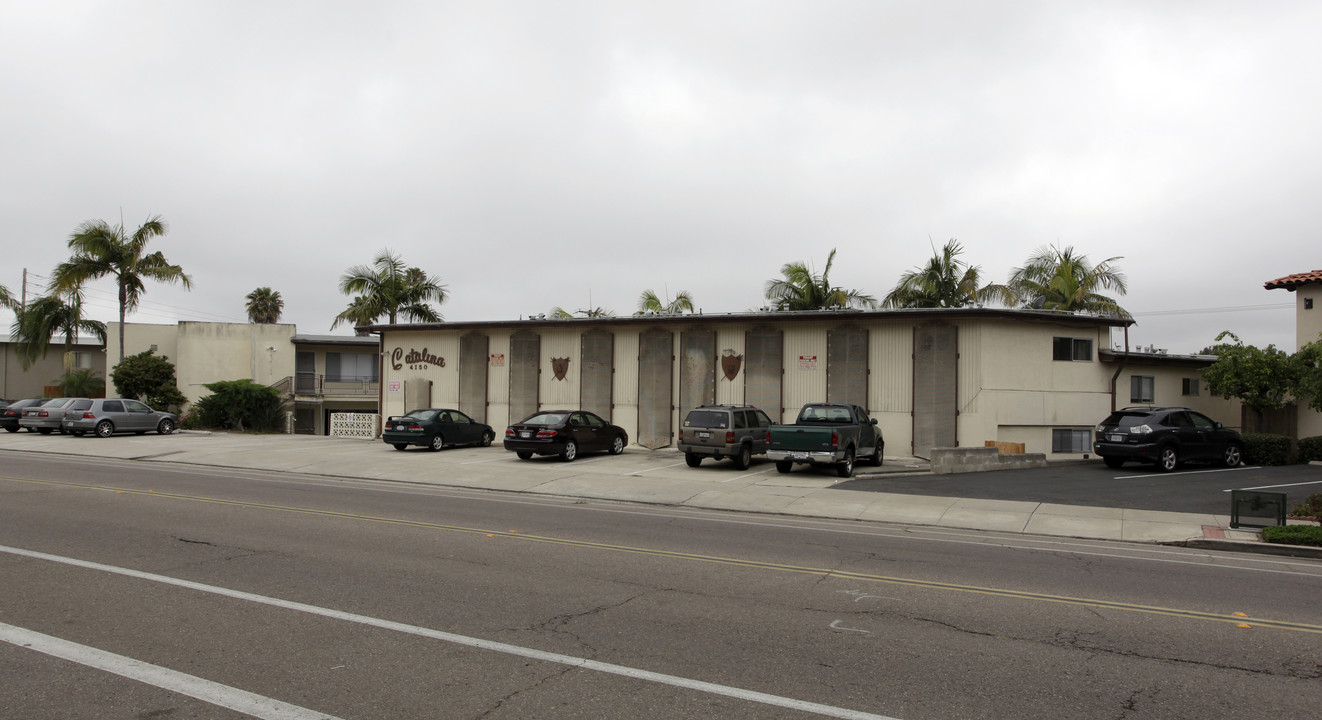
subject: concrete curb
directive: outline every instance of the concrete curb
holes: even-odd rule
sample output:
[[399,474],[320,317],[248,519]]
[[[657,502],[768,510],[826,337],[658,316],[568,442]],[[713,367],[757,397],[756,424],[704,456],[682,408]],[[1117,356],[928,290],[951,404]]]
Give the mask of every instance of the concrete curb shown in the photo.
[[1322,547],[1304,546],[1254,541],[1229,540],[1206,538],[1195,538],[1189,540],[1165,544],[1199,549],[1216,550],[1313,559],[1322,559]]

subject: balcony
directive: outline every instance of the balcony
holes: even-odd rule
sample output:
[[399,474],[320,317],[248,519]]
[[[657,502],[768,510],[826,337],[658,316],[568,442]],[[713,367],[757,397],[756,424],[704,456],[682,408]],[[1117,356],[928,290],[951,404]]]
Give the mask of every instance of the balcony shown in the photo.
[[330,397],[353,398],[374,397],[378,396],[379,384],[377,378],[368,376],[329,375],[312,373],[299,373],[292,377],[288,377],[273,385],[280,390],[291,393],[296,397]]

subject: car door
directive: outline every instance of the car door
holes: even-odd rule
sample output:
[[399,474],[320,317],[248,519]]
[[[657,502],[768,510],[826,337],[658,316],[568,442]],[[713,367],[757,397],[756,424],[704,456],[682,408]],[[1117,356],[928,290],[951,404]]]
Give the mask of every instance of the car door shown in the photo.
[[858,420],[860,428],[859,433],[859,446],[860,452],[864,452],[871,456],[872,451],[876,444],[878,437],[877,427],[872,422],[866,410],[860,406],[853,406],[855,414]]
[[756,428],[753,437],[753,453],[758,454],[765,453],[767,449],[767,444],[768,430],[771,424],[769,416],[763,411],[759,409],[750,412],[750,418],[751,422]]
[[139,401],[127,399],[123,401],[127,418],[124,428],[136,431],[154,430],[156,425],[155,420],[156,416],[150,407]]
[[1183,410],[1169,413],[1163,423],[1172,429],[1172,433],[1178,438],[1180,460],[1200,459],[1206,456],[1205,439],[1201,437],[1188,413]]
[[578,423],[575,434],[578,441],[580,450],[601,450],[606,448],[605,432],[605,424],[602,419],[588,412],[576,412],[572,419]]
[[1222,432],[1216,427],[1216,423],[1205,415],[1190,410],[1187,414],[1191,421],[1198,439],[1200,451],[1199,457],[1203,459],[1219,459],[1223,451],[1224,441]]
[[[456,410],[450,412],[453,436],[455,437],[457,442],[466,443],[475,443],[480,439],[481,433],[480,427],[472,418],[461,412]],[[452,436],[447,433],[447,437]]]

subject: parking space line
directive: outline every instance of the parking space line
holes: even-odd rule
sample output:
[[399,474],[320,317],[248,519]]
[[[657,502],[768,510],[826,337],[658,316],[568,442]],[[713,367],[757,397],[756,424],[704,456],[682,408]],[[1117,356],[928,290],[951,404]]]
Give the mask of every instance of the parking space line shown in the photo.
[[0,640],[14,645],[194,698],[203,702],[264,720],[340,720],[333,716],[159,666],[11,625],[0,623]]
[[681,462],[672,464],[643,470],[622,473],[622,475],[628,476],[632,475],[636,476],[644,473],[686,464],[685,462]]
[[503,456],[484,460],[469,461],[460,463],[462,465],[478,464],[506,460],[510,459],[510,456]]
[[1228,489],[1221,491],[1227,493],[1236,490],[1256,490],[1278,488],[1291,487],[1322,484],[1322,480],[1312,481],[1296,483],[1261,486],[1245,488],[1240,488]]
[[751,477],[767,473],[775,467],[769,468],[760,471],[746,474],[719,481],[725,483],[744,478]]
[[1212,469],[1204,470],[1164,473],[1155,475],[1151,473],[1143,475],[1129,476],[1116,476],[1112,479],[1136,479],[1158,477],[1170,477],[1186,475],[1218,473],[1233,472],[1262,469],[1260,466],[1244,466],[1244,467]]

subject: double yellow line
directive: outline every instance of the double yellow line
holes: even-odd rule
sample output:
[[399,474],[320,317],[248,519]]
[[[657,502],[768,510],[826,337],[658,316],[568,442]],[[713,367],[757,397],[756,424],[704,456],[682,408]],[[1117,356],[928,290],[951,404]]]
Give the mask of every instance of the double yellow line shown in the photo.
[[1239,627],[1271,628],[1299,632],[1322,634],[1322,626],[1311,624],[1252,617],[1240,613],[1222,614],[1048,594],[844,571],[839,570],[645,548],[526,534],[511,530],[495,530],[331,511],[193,496],[173,493],[44,480],[3,478],[14,482],[83,489],[299,514],[445,531],[532,542],[755,569],[849,579],[860,581],[1060,604],[1234,624]]

